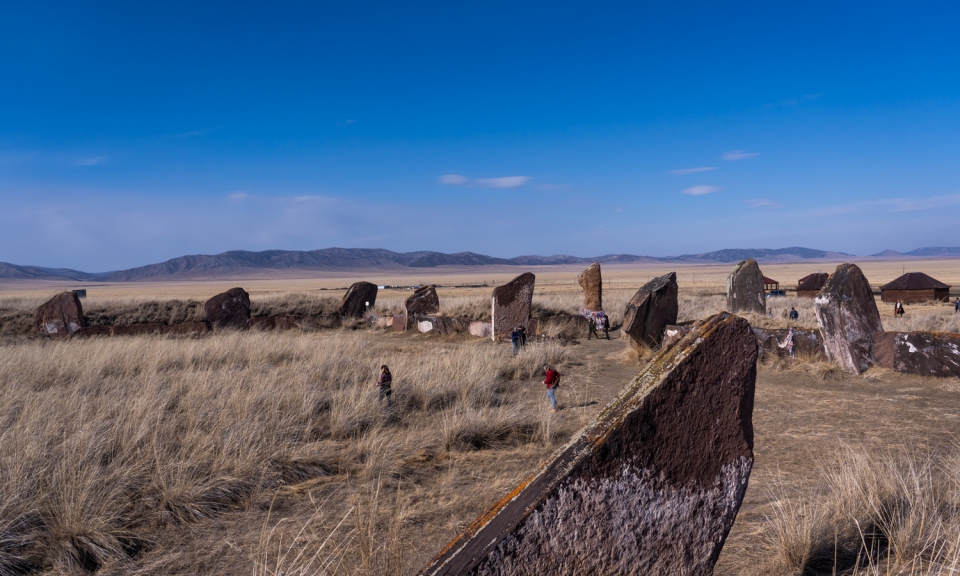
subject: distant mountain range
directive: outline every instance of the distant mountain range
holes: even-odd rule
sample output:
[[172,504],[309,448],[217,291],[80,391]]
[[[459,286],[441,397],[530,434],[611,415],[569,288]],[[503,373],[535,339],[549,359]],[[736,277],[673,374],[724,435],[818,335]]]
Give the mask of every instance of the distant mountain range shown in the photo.
[[[469,252],[450,254],[428,251],[399,253],[383,249],[360,249],[332,248],[309,251],[268,250],[259,252],[231,251],[215,255],[195,255],[183,256],[159,263],[125,270],[100,273],[89,273],[75,270],[0,263],[0,279],[62,280],[119,282],[227,277],[271,271],[316,271],[362,269],[402,270],[412,268],[432,268],[442,266],[540,266],[573,264],[650,262],[675,263],[730,263],[749,258],[762,262],[794,262],[810,260],[853,258],[850,254],[797,247],[779,249],[728,249],[698,254],[688,254],[672,257],[654,257],[623,254],[612,254],[587,258],[565,255],[543,256],[522,256],[506,259]],[[904,254],[888,250],[872,256],[883,258],[915,258],[960,257],[960,248],[921,248]]]

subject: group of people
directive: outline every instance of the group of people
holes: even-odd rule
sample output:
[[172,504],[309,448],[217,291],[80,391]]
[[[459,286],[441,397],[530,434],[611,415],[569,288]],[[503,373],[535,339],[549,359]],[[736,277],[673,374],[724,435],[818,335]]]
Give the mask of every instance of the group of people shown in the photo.
[[516,356],[519,350],[526,347],[526,332],[524,326],[518,326],[513,329],[511,333],[511,342],[514,356]]
[[604,332],[606,339],[610,340],[609,331],[609,320],[603,311],[599,311],[592,314],[587,318],[589,323],[588,328],[588,340],[594,337],[600,339],[598,331],[602,330]]
[[[378,404],[381,404],[385,398],[387,403],[387,408],[392,408],[392,375],[387,365],[380,366],[380,373],[376,384],[378,389]],[[556,412],[557,408],[557,402],[555,396],[555,391],[559,385],[561,375],[556,369],[552,368],[548,365],[544,365],[544,384],[547,390],[547,396],[551,406],[550,412]]]

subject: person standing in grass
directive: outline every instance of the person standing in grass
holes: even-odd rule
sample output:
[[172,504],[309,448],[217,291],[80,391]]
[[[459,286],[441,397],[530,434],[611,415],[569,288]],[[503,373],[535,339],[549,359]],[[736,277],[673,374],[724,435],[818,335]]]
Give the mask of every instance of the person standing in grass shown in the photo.
[[797,310],[793,307],[791,307],[789,314],[789,320],[794,321],[798,320],[799,315]]
[[960,298],[959,296],[956,300],[955,305],[955,313],[960,313]]
[[521,337],[519,327],[514,327],[511,333],[511,340],[513,352],[513,355],[516,356],[520,345],[520,341]]
[[527,336],[526,331],[524,326],[518,327],[520,347],[525,350]]
[[378,395],[378,404],[382,403],[383,399],[386,398],[388,408],[392,407],[391,397],[392,393],[392,376],[387,365],[382,365],[380,374],[378,379],[377,384],[379,390]]
[[606,339],[609,340],[609,320],[603,311],[598,311],[596,318],[596,326],[598,331],[600,330],[604,331]]
[[544,383],[547,389],[547,396],[551,404],[551,412],[556,412],[557,408],[557,403],[555,397],[555,391],[559,383],[561,376],[559,372],[549,367],[549,365],[544,365],[545,376]]

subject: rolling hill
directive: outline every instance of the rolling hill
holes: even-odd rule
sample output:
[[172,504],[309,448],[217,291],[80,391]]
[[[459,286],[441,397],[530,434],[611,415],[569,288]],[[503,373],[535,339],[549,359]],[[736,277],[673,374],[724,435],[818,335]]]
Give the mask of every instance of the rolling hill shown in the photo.
[[[75,270],[0,263],[0,279],[66,280],[120,282],[227,277],[272,270],[320,271],[325,270],[429,268],[443,266],[525,266],[586,265],[595,261],[603,264],[641,262],[684,263],[731,263],[750,258],[763,262],[795,262],[808,260],[841,259],[853,257],[849,254],[799,247],[777,249],[725,249],[711,252],[670,257],[654,257],[625,254],[611,254],[587,258],[568,255],[539,256],[535,255],[501,258],[471,252],[447,253],[424,251],[400,253],[382,249],[350,248],[331,248],[308,251],[270,250],[257,252],[249,251],[230,251],[214,255],[187,255],[154,264],[114,272],[90,273]],[[874,256],[903,258],[960,257],[960,248],[921,248],[904,254],[888,250]]]

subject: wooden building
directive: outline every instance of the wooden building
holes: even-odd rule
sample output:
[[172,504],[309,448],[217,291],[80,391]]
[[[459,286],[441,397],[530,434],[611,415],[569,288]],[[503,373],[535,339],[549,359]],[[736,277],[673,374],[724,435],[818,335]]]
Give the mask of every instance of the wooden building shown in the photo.
[[797,296],[802,297],[808,297],[813,298],[819,293],[829,277],[828,273],[819,272],[808,275],[798,280],[797,289]]
[[779,281],[763,276],[764,290],[768,292],[772,290],[779,290]]
[[903,275],[889,283],[881,287],[881,301],[886,302],[893,302],[900,301],[905,304],[937,300],[942,301],[949,301],[949,286],[921,272],[911,272]]

